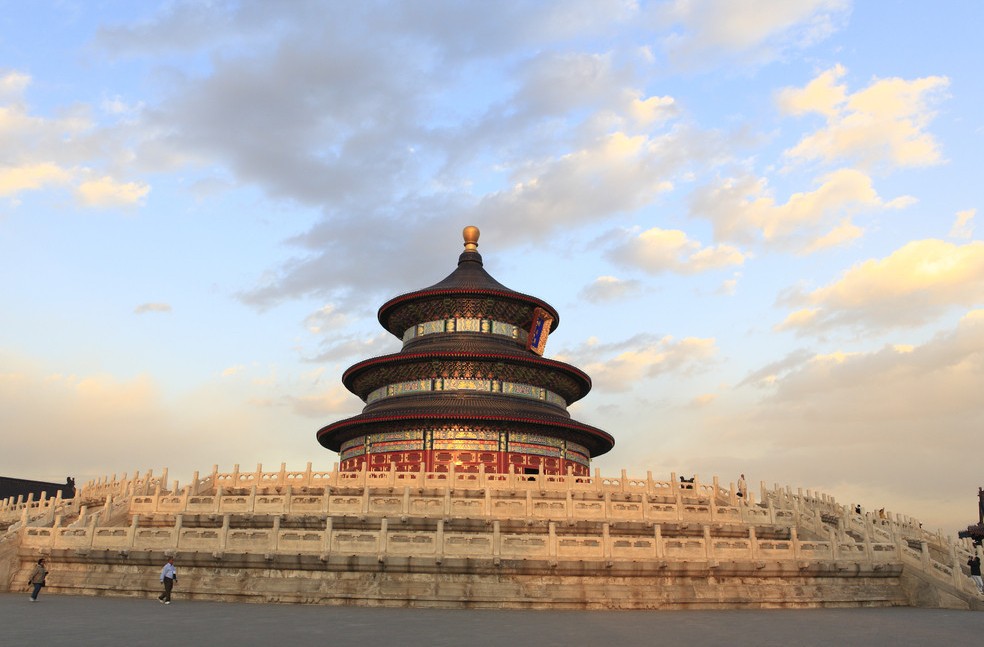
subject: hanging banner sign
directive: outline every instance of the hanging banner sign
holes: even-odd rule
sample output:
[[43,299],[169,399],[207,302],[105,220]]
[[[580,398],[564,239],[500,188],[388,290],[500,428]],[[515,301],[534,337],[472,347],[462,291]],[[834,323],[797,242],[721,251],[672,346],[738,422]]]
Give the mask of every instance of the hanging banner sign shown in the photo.
[[531,328],[528,336],[527,349],[531,350],[542,357],[547,340],[554,318],[543,308],[538,307],[534,310]]

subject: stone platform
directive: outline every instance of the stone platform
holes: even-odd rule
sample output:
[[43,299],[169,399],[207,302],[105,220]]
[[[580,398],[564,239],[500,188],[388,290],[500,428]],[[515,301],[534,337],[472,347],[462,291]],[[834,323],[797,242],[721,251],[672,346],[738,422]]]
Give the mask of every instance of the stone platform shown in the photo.
[[214,472],[183,487],[152,475],[106,479],[83,486],[74,499],[9,502],[0,507],[0,520],[11,519],[0,542],[0,587],[18,586],[40,554],[49,557],[49,592],[149,598],[157,593],[159,567],[171,554],[177,559],[183,596],[190,599],[362,606],[569,609],[692,609],[872,606],[919,606],[964,609],[981,608],[981,599],[961,568],[973,546],[923,531],[917,521],[898,515],[861,513],[823,494],[762,485],[758,496],[738,497],[734,487],[711,483],[646,478],[466,473],[320,472],[304,470]]

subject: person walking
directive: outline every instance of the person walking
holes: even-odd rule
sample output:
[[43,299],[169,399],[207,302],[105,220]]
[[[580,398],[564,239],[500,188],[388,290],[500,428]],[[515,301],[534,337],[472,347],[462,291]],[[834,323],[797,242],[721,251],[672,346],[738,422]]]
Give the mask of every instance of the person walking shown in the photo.
[[31,602],[36,602],[41,589],[46,585],[45,579],[48,573],[45,564],[45,558],[40,558],[33,570],[29,580],[29,585],[33,586],[33,590],[30,596]]
[[984,580],[982,580],[981,565],[981,560],[979,556],[975,555],[969,559],[967,563],[970,568],[970,576],[977,586],[979,593],[984,593]]
[[747,493],[747,487],[744,474],[740,474],[737,485],[737,496],[740,498],[745,498]]
[[160,580],[164,587],[164,591],[158,596],[159,601],[164,604],[170,604],[171,600],[171,592],[174,584],[177,580],[176,570],[173,557],[168,557],[167,561],[161,571]]

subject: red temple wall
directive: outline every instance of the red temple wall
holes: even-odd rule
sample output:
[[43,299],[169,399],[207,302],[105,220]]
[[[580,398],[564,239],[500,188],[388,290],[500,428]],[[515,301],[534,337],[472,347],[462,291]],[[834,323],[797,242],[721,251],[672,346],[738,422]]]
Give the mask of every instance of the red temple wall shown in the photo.
[[482,465],[486,473],[509,473],[511,464],[515,473],[537,473],[541,471],[545,474],[567,474],[569,468],[572,475],[581,476],[590,476],[590,468],[574,461],[561,458],[511,452],[482,451],[430,450],[417,450],[400,452],[381,452],[358,456],[342,461],[338,468],[343,471],[360,471],[365,463],[368,471],[385,471],[391,469],[391,464],[399,471],[451,472],[452,468],[456,472],[479,472]]

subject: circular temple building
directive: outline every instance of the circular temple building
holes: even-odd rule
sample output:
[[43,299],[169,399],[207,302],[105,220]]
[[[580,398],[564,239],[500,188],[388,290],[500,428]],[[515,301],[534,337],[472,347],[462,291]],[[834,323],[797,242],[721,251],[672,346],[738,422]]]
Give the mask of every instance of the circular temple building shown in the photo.
[[533,473],[589,475],[591,458],[609,452],[615,439],[603,430],[572,420],[566,408],[589,393],[592,380],[576,367],[541,357],[549,334],[558,327],[559,317],[554,308],[538,298],[510,290],[486,273],[477,247],[479,232],[474,226],[464,228],[465,251],[459,256],[457,269],[433,286],[393,298],[379,309],[378,320],[384,328],[404,342],[401,352],[361,361],[342,374],[345,387],[367,403],[361,414],[323,427],[316,435],[321,445],[340,454],[341,471],[382,470],[441,472]]

